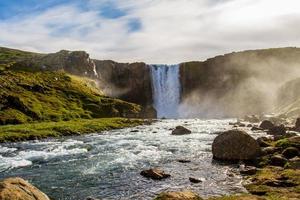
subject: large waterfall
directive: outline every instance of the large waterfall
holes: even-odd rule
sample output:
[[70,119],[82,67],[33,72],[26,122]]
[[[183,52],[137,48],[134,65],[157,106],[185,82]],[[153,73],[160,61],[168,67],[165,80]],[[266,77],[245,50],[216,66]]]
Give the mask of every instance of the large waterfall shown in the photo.
[[179,65],[150,65],[152,81],[153,94],[154,108],[156,109],[158,118],[178,118],[178,108],[180,101],[180,90],[179,69]]

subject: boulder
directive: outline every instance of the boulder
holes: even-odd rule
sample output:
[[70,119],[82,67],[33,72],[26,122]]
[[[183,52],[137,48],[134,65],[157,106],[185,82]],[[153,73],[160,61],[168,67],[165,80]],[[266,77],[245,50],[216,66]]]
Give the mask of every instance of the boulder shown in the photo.
[[288,168],[293,169],[300,169],[300,158],[298,157],[296,157],[289,160]]
[[273,135],[282,135],[286,134],[286,127],[285,129],[284,125],[279,125],[281,126],[273,126],[273,127],[269,129],[268,134]]
[[188,129],[182,126],[178,126],[172,131],[172,135],[182,135],[191,134],[191,131]]
[[258,137],[260,138],[256,138],[258,139],[256,140],[260,146],[261,147],[266,147],[271,146],[270,141],[268,140],[271,140],[266,137]]
[[189,177],[189,181],[192,183],[201,183],[202,181],[202,180],[197,178],[191,177]]
[[215,159],[224,160],[229,160],[233,161],[240,160],[252,160],[256,158],[256,157],[260,155],[260,147],[257,141],[249,135],[244,131],[238,130],[230,130],[225,132],[224,132],[216,137],[213,142],[212,147],[212,149],[213,155]]
[[0,199],[3,200],[50,200],[48,196],[32,185],[26,181],[21,178],[9,178],[0,182]]
[[143,170],[140,174],[145,177],[148,178],[150,178],[154,180],[159,180],[164,179],[170,177],[170,174],[167,174],[163,171],[159,169],[150,169],[146,170]]
[[284,151],[283,149],[282,155],[286,158],[288,159],[293,158],[299,155],[299,150],[297,148],[293,147],[290,147],[286,148]]
[[164,192],[158,195],[154,200],[203,200],[202,198],[195,193],[191,191],[180,191],[182,192],[174,191],[170,191],[168,192]]
[[274,125],[271,121],[267,120],[263,120],[260,125],[259,127],[265,130],[268,130],[274,127]]
[[271,157],[271,165],[275,166],[279,166],[284,167],[284,166],[287,162],[287,159],[283,157],[280,155],[275,155]]

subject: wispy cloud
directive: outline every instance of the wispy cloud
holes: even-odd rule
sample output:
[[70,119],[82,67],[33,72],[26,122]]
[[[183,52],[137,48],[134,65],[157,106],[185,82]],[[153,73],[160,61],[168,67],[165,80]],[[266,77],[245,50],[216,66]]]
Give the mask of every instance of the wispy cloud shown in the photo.
[[[142,61],[149,63],[177,63],[190,60],[201,60],[215,55],[238,50],[287,46],[300,46],[300,14],[299,10],[300,4],[298,0],[208,0],[88,0],[64,1],[60,3],[55,0],[49,0],[31,9],[27,7],[23,11],[19,8],[12,14],[0,18],[0,45],[35,51],[52,52],[62,49],[79,50],[86,50],[96,59],[112,59],[123,62]],[[17,5],[13,5],[15,10]]]

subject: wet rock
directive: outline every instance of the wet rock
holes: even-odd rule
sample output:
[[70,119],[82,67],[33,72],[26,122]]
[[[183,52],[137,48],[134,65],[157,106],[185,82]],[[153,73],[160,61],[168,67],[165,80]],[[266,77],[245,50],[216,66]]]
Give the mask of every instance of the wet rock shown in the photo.
[[288,163],[288,168],[293,169],[300,169],[300,158],[299,157],[295,157],[291,159],[290,159]]
[[267,120],[263,120],[265,121],[262,121],[259,127],[265,130],[268,130],[274,127],[274,125],[271,121]]
[[294,131],[290,131],[286,132],[286,134],[284,136],[284,138],[288,138],[298,136],[298,133]]
[[9,178],[0,182],[0,199],[3,200],[50,200],[48,196],[32,185],[26,181],[21,178]]
[[184,163],[190,163],[191,161],[192,160],[182,159],[178,159],[177,162]]
[[195,193],[191,191],[180,191],[182,192],[174,191],[170,191],[168,192],[164,192],[158,195],[154,200],[203,200],[202,198]]
[[253,175],[257,172],[257,168],[252,166],[247,166],[241,169],[240,170],[240,174],[245,175]]
[[163,171],[159,169],[150,169],[146,170],[143,170],[140,174],[145,177],[148,178],[150,178],[154,180],[159,180],[167,178],[171,176],[170,174],[167,174]]
[[238,130],[231,130],[224,132],[216,137],[212,145],[212,149],[213,155],[215,159],[224,160],[234,161],[241,160],[252,160],[256,158],[260,153],[260,147],[256,140],[249,135],[244,131]]
[[297,148],[293,147],[290,147],[286,148],[284,151],[283,149],[282,155],[286,158],[288,159],[293,158],[299,155],[299,150]]
[[254,131],[262,131],[264,129],[257,127],[256,125],[252,127],[251,130]]
[[178,126],[172,131],[172,135],[182,135],[191,134],[191,131],[188,129],[182,126]]
[[258,137],[256,141],[258,142],[258,143],[260,147],[267,147],[272,145],[269,143],[269,141],[270,143],[269,138],[265,137],[259,137],[259,139]]
[[86,200],[100,200],[100,199],[92,197],[87,197]]
[[247,127],[249,128],[253,126],[252,124],[248,124]]
[[273,135],[282,135],[286,134],[286,130],[284,126],[285,125],[281,125],[279,126],[275,126],[269,129],[268,134]]
[[271,157],[270,162],[271,160],[271,165],[275,166],[279,166],[283,167],[287,162],[287,159],[283,157],[280,155],[275,155]]
[[189,181],[192,183],[201,183],[202,181],[202,180],[197,178],[191,177],[189,177]]
[[132,130],[129,132],[139,132],[139,130]]
[[262,155],[266,155],[273,154],[277,151],[278,151],[279,148],[274,147],[270,146],[268,147],[262,148],[261,153]]

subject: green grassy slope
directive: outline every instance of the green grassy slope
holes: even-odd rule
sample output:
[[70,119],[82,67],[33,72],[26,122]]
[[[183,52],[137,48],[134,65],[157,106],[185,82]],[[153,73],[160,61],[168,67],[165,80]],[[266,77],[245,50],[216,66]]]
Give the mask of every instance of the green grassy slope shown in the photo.
[[117,99],[104,96],[96,87],[96,83],[92,80],[85,78],[73,76],[60,71],[33,71],[13,70],[10,66],[17,63],[30,56],[32,60],[42,54],[38,54],[11,49],[5,48],[0,48],[0,63],[2,67],[0,71],[0,125],[11,124],[18,124],[39,121],[64,121],[81,118],[86,119],[108,117],[139,117],[140,106]]

